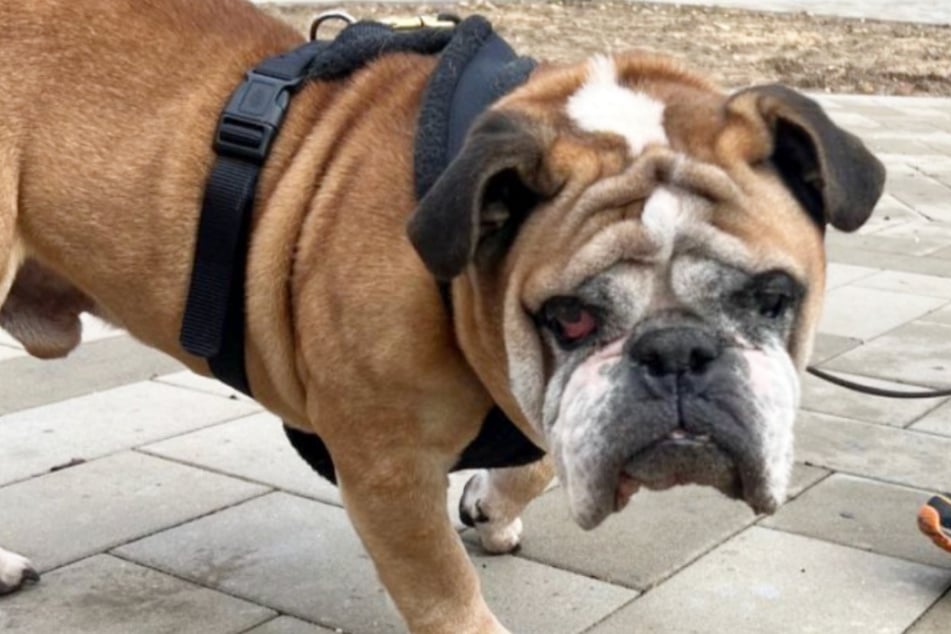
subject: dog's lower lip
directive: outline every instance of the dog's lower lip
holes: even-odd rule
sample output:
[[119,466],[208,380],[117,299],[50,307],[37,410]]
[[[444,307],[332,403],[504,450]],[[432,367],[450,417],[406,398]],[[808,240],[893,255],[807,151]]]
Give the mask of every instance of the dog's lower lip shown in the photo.
[[[710,433],[694,434],[679,427],[635,452],[624,462],[616,490],[616,499],[620,500],[621,484],[630,483],[629,488],[636,484],[638,489],[645,487],[652,490],[664,490],[674,486],[694,483],[713,487],[732,498],[743,498],[744,484],[738,470],[737,463],[724,448],[714,441]],[[702,462],[694,464],[694,459]]]
[[618,483],[616,488],[615,497],[615,512],[622,510],[627,504],[632,496],[640,490],[642,483],[622,471],[619,475]]

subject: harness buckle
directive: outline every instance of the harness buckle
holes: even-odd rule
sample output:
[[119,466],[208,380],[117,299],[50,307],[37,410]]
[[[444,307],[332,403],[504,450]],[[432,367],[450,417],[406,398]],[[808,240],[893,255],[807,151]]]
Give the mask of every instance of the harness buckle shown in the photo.
[[220,155],[243,159],[259,165],[263,164],[286,112],[290,99],[290,94],[303,82],[303,77],[284,79],[252,70],[247,73],[245,80],[232,95],[221,116],[214,142],[214,149]]

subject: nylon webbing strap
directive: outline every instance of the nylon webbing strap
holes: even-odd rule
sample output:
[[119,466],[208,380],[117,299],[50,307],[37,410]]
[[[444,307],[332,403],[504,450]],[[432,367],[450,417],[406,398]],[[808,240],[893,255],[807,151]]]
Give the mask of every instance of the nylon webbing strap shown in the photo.
[[221,114],[214,144],[217,155],[206,189],[198,228],[193,271],[179,340],[184,349],[207,360],[215,377],[250,396],[244,348],[245,330],[245,283],[248,243],[258,176],[283,121],[291,97],[306,79],[331,80],[343,78],[378,57],[395,52],[442,53],[437,81],[430,81],[428,102],[438,104],[419,125],[425,130],[417,139],[417,147],[433,148],[427,161],[416,157],[417,184],[433,181],[456,152],[475,116],[495,99],[525,78],[532,67],[494,34],[486,19],[474,15],[452,29],[426,28],[405,32],[375,22],[359,22],[344,29],[334,41],[311,42],[285,54],[269,58],[247,73]]
[[206,358],[214,375],[229,385],[247,394],[250,390],[243,363],[244,307],[233,307],[236,302],[243,303],[248,229],[260,167],[247,162],[220,156],[214,166],[206,187],[197,241],[198,245],[185,317],[182,327],[181,342],[189,352]]
[[184,349],[207,360],[214,375],[223,382],[247,394],[251,394],[246,368],[244,348],[245,320],[245,280],[249,231],[259,173],[283,121],[291,96],[303,81],[308,67],[324,44],[313,41],[285,54],[269,58],[247,73],[245,79],[232,95],[220,117],[214,141],[217,156],[206,186],[198,228],[191,281],[179,340]]

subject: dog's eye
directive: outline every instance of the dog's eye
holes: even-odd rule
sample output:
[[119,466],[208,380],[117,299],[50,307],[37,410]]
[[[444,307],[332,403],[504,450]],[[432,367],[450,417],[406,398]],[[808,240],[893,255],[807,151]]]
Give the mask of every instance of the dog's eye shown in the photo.
[[792,303],[793,299],[790,295],[782,293],[764,293],[759,296],[758,300],[760,304],[759,313],[765,317],[772,319],[776,319],[784,315]]
[[779,319],[786,315],[799,301],[803,293],[800,284],[787,274],[776,271],[772,271],[756,276],[748,289],[749,302],[753,305],[749,307],[755,309],[761,316],[771,320]]
[[587,338],[597,330],[598,324],[598,319],[594,310],[584,305],[579,299],[572,297],[555,297],[545,302],[539,314],[542,324],[550,330],[562,345],[567,345],[578,343]]

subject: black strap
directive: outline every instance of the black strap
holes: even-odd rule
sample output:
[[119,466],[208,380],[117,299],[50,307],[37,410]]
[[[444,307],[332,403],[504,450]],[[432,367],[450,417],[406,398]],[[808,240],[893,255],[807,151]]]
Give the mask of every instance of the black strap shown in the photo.
[[207,359],[213,374],[227,384],[247,394],[251,394],[244,363],[244,286],[249,223],[260,166],[228,157],[219,157],[214,166],[206,188],[198,234],[195,261],[181,334],[181,343],[186,350]]
[[893,390],[880,388],[851,381],[826,372],[812,366],[805,368],[810,374],[835,385],[861,393],[887,398],[906,399],[937,398],[951,396],[951,388],[943,388],[927,390]]
[[[245,281],[248,244],[258,176],[286,113],[291,97],[306,79],[333,80],[343,78],[384,54],[399,52],[441,53],[439,67],[427,88],[428,96],[420,120],[415,161],[417,193],[421,196],[454,157],[475,117],[494,101],[525,80],[535,64],[531,59],[518,57],[481,16],[471,16],[452,29],[436,28],[398,31],[377,22],[359,22],[346,28],[332,41],[309,42],[288,53],[266,59],[250,71],[232,95],[220,117],[214,143],[217,157],[207,184],[198,228],[192,276],[179,341],[186,351],[206,359],[215,377],[250,396],[245,357]],[[442,285],[439,292],[451,317],[452,304],[448,285]],[[429,148],[433,160],[420,163],[419,148]]]
[[247,73],[245,79],[230,98],[220,117],[214,141],[214,148],[217,156],[206,186],[198,229],[192,274],[179,341],[184,349],[207,360],[214,375],[227,384],[249,395],[251,391],[246,372],[244,344],[245,326],[245,278],[250,225],[259,174],[284,119],[291,95],[298,89],[310,64],[324,45],[313,41],[290,52],[266,60]]

